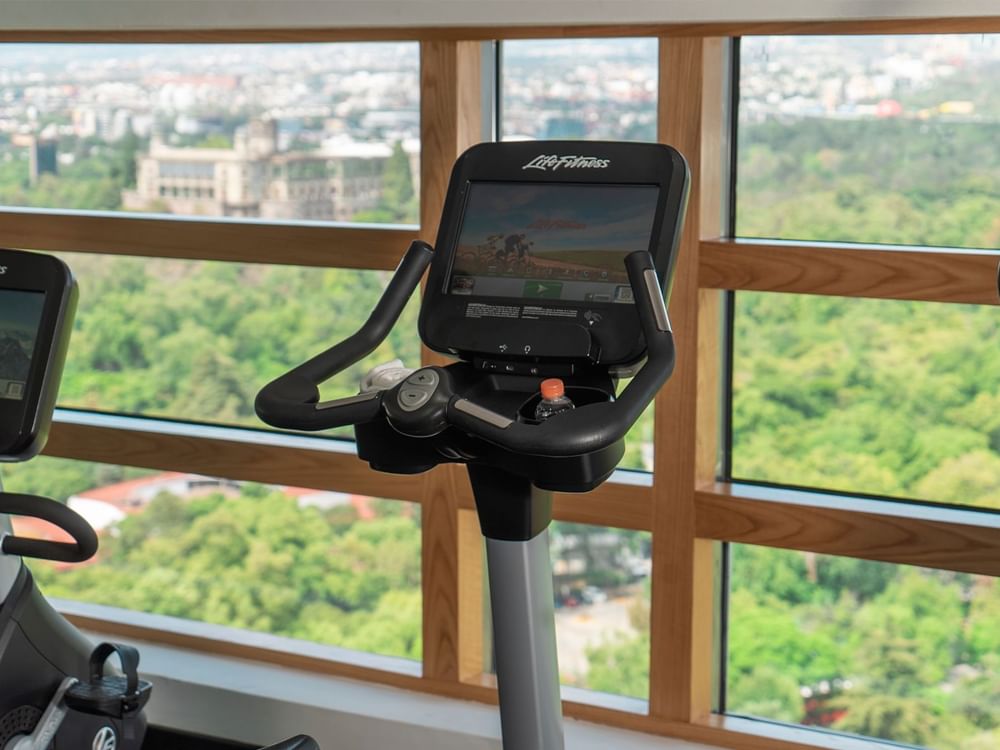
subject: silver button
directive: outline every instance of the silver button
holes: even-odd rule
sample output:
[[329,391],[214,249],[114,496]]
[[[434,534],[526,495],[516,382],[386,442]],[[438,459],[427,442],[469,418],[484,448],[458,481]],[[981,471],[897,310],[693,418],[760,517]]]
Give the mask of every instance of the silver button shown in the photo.
[[412,374],[406,381],[406,383],[417,386],[423,386],[433,390],[438,385],[439,377],[437,373],[431,369],[422,369]]
[[399,407],[406,411],[415,411],[424,405],[430,398],[432,391],[420,388],[404,388],[399,391],[398,398]]

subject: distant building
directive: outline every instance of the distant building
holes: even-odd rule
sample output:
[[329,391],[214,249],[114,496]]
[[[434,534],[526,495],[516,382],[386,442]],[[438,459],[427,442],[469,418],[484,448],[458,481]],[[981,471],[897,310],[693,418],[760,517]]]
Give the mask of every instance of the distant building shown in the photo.
[[640,579],[650,575],[650,550],[644,548],[637,553],[622,545],[622,540],[619,534],[609,530],[580,533],[561,532],[552,536],[550,543],[553,555],[553,576],[557,586],[576,582],[593,577],[603,571],[614,571],[625,579]]
[[68,507],[81,515],[98,533],[128,516],[142,511],[161,493],[168,493],[184,499],[218,493],[232,497],[239,495],[239,482],[176,472],[165,472],[150,476],[96,488],[71,496],[67,501]]
[[282,487],[282,493],[295,501],[299,508],[313,507],[323,511],[330,510],[334,508],[351,506],[355,511],[360,520],[372,520],[377,516],[372,505],[372,498],[365,496],[329,491],[292,487]]
[[36,185],[41,174],[57,174],[58,169],[57,152],[57,142],[31,136],[29,142],[29,181],[31,185]]
[[[166,493],[185,500],[219,493],[228,498],[239,497],[242,482],[178,472],[163,472],[149,476],[91,489],[72,496],[67,500],[68,507],[77,512],[99,533],[129,516],[143,511],[159,494]],[[293,487],[281,487],[280,491],[300,508],[313,507],[323,510],[347,506],[352,507],[360,520],[371,520],[376,517],[372,498],[336,492]],[[25,525],[25,533],[30,535],[37,529]]]
[[192,215],[347,221],[359,212],[376,208],[381,193],[383,172],[392,150],[385,144],[327,141],[316,151],[278,151],[277,122],[253,121],[237,131],[232,148],[169,147],[158,137],[152,138],[149,153],[137,158],[137,188],[123,192],[123,206],[131,210],[153,210]]

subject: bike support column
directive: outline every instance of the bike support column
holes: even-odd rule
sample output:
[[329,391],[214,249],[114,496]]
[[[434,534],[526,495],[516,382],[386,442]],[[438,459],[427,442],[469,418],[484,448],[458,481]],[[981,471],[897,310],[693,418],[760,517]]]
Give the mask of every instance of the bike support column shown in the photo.
[[492,467],[468,466],[486,545],[503,744],[504,750],[562,750],[564,746],[559,676],[555,634],[553,586],[549,547],[548,526],[551,520],[551,493],[535,488],[529,481]]

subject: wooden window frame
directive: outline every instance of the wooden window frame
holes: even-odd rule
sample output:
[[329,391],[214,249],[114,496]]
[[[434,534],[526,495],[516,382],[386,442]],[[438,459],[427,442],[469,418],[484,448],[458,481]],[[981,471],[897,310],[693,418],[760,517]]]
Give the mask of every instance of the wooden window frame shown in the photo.
[[[872,501],[716,481],[719,450],[720,317],[722,290],[746,290],[997,305],[997,253],[839,243],[757,241],[726,239],[719,219],[727,186],[723,172],[727,38],[754,34],[923,34],[1000,32],[1000,17],[885,20],[472,28],[147,31],[0,31],[0,42],[177,43],[418,41],[421,49],[421,228],[295,224],[29,209],[0,209],[0,233],[6,245],[30,249],[391,271],[413,237],[433,238],[453,159],[481,136],[481,41],[497,39],[646,36],[659,38],[658,138],[679,148],[691,161],[693,191],[670,306],[678,343],[678,369],[655,403],[654,474],[650,485],[610,482],[588,495],[556,496],[555,517],[563,520],[649,531],[654,536],[649,709],[642,714],[568,700],[566,715],[630,729],[745,750],[875,749],[891,747],[877,741],[824,735],[813,730],[713,713],[714,543],[739,542],[999,576],[1000,520],[974,511]],[[362,679],[452,697],[495,703],[495,689],[482,671],[482,549],[469,484],[459,466],[442,466],[417,479],[375,473],[349,452],[331,450],[328,443],[280,445],[228,428],[164,429],[158,420],[59,412],[45,453],[58,457],[212,475],[239,480],[298,484],[418,502],[422,508],[424,622],[422,677],[322,659],[297,659],[287,653],[76,615],[72,619],[91,630]]]

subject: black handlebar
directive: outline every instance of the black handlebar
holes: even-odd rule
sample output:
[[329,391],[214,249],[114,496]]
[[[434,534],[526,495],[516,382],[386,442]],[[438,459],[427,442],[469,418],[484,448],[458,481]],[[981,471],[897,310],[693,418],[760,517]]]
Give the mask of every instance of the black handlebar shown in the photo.
[[319,745],[311,737],[304,735],[298,735],[282,742],[260,749],[263,750],[320,750]]
[[[453,398],[448,410],[448,422],[467,432],[513,452],[547,456],[573,456],[597,451],[623,438],[672,373],[675,362],[675,348],[672,332],[666,322],[665,308],[661,313],[664,325],[658,323],[655,305],[662,304],[663,297],[657,280],[654,289],[647,287],[646,271],[653,271],[655,281],[655,267],[650,253],[641,251],[629,255],[625,262],[641,327],[647,346],[647,361],[615,402],[601,402],[580,407],[539,424],[528,424],[514,421],[503,427],[487,422],[456,407],[459,398]],[[654,301],[653,293],[660,297]]]
[[98,550],[98,538],[91,526],[78,514],[66,506],[51,499],[24,494],[4,493],[0,495],[0,513],[38,518],[54,525],[70,534],[75,539],[73,543],[23,538],[11,535],[3,536],[0,542],[0,553],[70,563],[82,562],[91,558]]
[[433,248],[423,241],[415,240],[411,244],[368,320],[355,334],[271,382],[258,393],[255,403],[255,412],[264,422],[275,427],[312,431],[368,422],[378,414],[381,401],[380,394],[374,393],[365,398],[354,397],[323,404],[319,400],[319,385],[367,356],[384,340],[402,312],[433,256]]
[[[630,254],[625,261],[639,322],[647,347],[647,360],[617,400],[586,405],[539,424],[527,424],[496,415],[497,419],[483,419],[481,410],[461,408],[462,397],[453,396],[447,406],[446,422],[462,430],[515,453],[549,456],[573,456],[600,450],[622,439],[672,373],[675,361],[675,348],[653,260],[648,252],[641,251]],[[375,391],[326,403],[319,403],[319,384],[365,357],[388,335],[433,256],[433,248],[417,239],[411,245],[371,316],[356,334],[268,384],[257,396],[255,407],[259,418],[272,426],[303,430],[319,430],[374,421],[381,408],[383,391]]]

